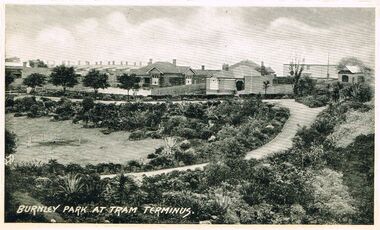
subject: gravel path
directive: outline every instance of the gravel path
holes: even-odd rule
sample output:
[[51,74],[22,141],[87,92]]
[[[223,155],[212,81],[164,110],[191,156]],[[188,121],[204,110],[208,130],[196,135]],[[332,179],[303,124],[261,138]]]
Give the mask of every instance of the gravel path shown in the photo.
[[[292,147],[292,141],[298,129],[304,126],[310,126],[315,120],[317,116],[325,107],[314,108],[310,108],[302,104],[297,102],[293,99],[279,99],[277,100],[262,100],[266,102],[271,103],[284,107],[289,108],[290,112],[290,116],[283,128],[281,132],[272,140],[266,144],[258,148],[247,153],[246,159],[261,159],[273,153],[286,150]],[[179,171],[194,170],[198,168],[202,169],[209,163],[202,163],[204,164],[199,164],[181,167],[158,170],[146,172],[132,173],[125,174],[139,180],[144,176],[142,175],[151,176],[158,175],[164,173],[168,173],[174,171]],[[102,175],[101,178],[112,178],[118,175],[116,174],[109,175]]]

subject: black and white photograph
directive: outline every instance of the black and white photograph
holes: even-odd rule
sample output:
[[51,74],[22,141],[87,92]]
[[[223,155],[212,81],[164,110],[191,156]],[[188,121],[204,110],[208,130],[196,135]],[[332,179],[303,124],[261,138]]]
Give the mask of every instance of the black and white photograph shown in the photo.
[[4,151],[2,167],[2,216],[5,227],[25,223],[46,223],[48,227],[63,224],[96,224],[102,226],[121,224],[198,226],[225,225],[235,228],[239,226],[319,226],[324,228],[346,226],[376,227],[375,209],[375,115],[376,33],[376,1],[346,5],[314,5],[259,5],[227,1],[209,3],[196,1],[127,2],[85,1],[78,5],[75,1],[15,2],[2,3],[4,49],[1,55],[2,75],[2,120]]

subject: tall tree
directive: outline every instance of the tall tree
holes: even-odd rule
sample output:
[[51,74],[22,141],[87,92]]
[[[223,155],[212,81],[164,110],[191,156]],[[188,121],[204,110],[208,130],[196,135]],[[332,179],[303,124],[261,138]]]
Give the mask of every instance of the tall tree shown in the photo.
[[54,67],[50,76],[50,82],[54,85],[63,87],[63,91],[66,92],[66,88],[68,87],[72,87],[78,84],[78,79],[77,81],[78,76],[75,72],[74,68],[72,67],[67,67],[64,65]]
[[129,74],[125,74],[118,76],[117,79],[120,84],[118,84],[118,87],[124,89],[126,89],[128,92],[128,101],[129,99],[129,91],[132,89],[138,89],[139,87],[138,82],[139,84],[139,78],[137,78],[135,74],[127,75]]
[[289,74],[294,78],[293,87],[293,91],[296,96],[299,94],[299,81],[301,76],[304,69],[305,64],[304,63],[304,58],[301,63],[300,60],[296,58],[290,62],[289,67]]
[[5,71],[5,88],[8,89],[11,84],[15,81],[16,77],[11,71]]
[[88,72],[88,73],[84,78],[82,82],[84,86],[88,87],[92,87],[94,90],[96,96],[97,93],[99,88],[103,89],[109,87],[110,85],[108,82],[108,75],[104,73],[101,73],[97,70],[93,69]]
[[23,84],[32,88],[34,92],[35,88],[35,87],[40,86],[40,87],[44,85],[46,82],[46,76],[42,74],[38,73],[33,73],[29,75],[23,80]]

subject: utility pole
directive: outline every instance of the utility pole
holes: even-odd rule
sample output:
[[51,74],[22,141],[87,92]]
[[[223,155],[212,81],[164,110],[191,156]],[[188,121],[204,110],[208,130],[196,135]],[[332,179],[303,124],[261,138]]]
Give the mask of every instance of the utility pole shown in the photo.
[[329,79],[329,54],[328,52],[328,56],[327,69],[327,79]]

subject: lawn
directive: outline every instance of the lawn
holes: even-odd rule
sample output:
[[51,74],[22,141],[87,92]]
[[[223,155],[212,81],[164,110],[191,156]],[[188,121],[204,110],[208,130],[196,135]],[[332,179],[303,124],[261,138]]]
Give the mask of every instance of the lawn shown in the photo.
[[13,117],[13,114],[6,114],[6,127],[17,135],[17,148],[15,156],[16,162],[46,162],[52,159],[57,159],[61,164],[75,163],[83,165],[90,164],[105,163],[110,162],[123,164],[130,160],[141,160],[146,159],[146,156],[164,143],[162,139],[146,139],[138,141],[128,141],[129,132],[122,131],[116,132],[106,135],[96,128],[92,129],[83,128],[81,124],[73,124],[71,120],[65,121],[50,121],[50,119],[45,117],[32,119],[24,117]]

